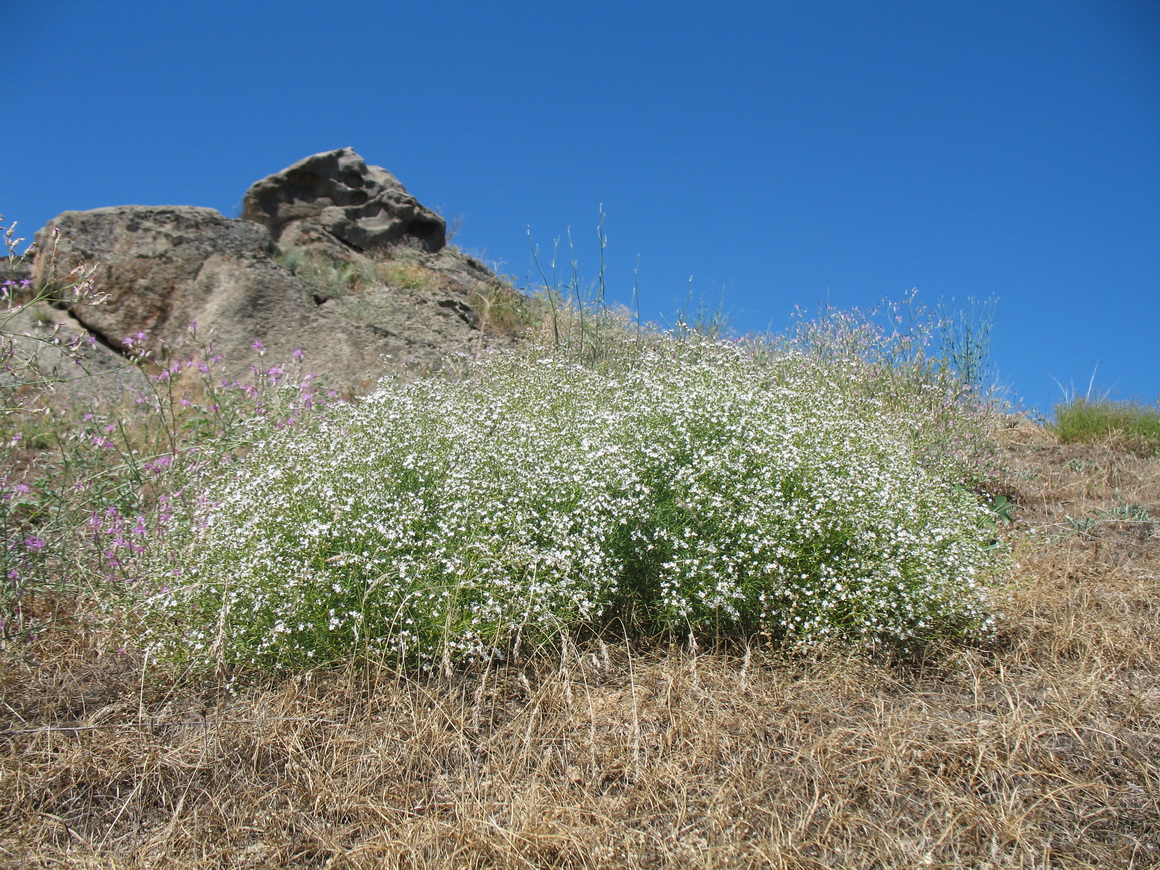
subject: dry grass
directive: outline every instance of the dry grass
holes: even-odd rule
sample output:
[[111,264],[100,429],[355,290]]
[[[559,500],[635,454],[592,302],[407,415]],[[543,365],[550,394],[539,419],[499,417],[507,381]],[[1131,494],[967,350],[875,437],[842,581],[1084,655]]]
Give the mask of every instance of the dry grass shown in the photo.
[[929,666],[905,671],[859,660],[797,659],[763,650],[640,649],[622,645],[569,649],[516,666],[426,679],[355,668],[236,688],[169,680],[127,654],[100,650],[101,639],[63,629],[3,655],[0,697],[0,864],[35,867],[902,867],[1160,867],[1160,525],[1137,517],[1160,515],[1160,462],[1099,445],[1061,446],[1040,429],[1011,429],[1012,482],[1023,506],[1009,530],[1019,564],[1000,636],[991,648],[953,651]]

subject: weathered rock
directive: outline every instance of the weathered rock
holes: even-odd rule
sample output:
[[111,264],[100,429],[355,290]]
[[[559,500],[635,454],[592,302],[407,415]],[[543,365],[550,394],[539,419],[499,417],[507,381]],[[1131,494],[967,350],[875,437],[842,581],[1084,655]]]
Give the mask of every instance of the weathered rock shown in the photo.
[[[0,374],[0,383],[10,377],[27,386],[28,391],[54,395],[57,404],[79,400],[78,406],[93,407],[99,398],[119,397],[129,393],[133,395],[143,394],[147,389],[146,379],[142,372],[114,350],[94,341],[86,341],[86,329],[68,313],[42,301],[26,305],[10,315],[4,325],[0,346],[11,353],[12,373]],[[39,388],[37,374],[43,379]]]
[[[156,351],[160,342],[175,343],[218,290],[210,283],[197,280],[204,270],[223,263],[235,269],[267,262],[273,246],[267,230],[250,222],[227,219],[212,208],[124,206],[61,214],[35,235],[37,254],[32,277],[38,287],[63,277],[78,265],[99,263],[95,286],[108,298],[102,305],[80,304],[70,311],[85,327],[114,347],[120,346],[124,338],[145,332]],[[293,301],[293,293],[284,288],[279,295]],[[53,239],[53,230],[59,230],[59,238]]]
[[473,304],[502,287],[497,277],[479,263],[447,247],[433,254],[413,245],[394,246],[378,258],[360,254],[319,225],[304,219],[284,225],[312,243],[296,253],[307,258],[294,263],[279,255],[266,227],[247,220],[230,220],[209,208],[127,206],[61,214],[37,234],[38,249],[47,251],[58,230],[54,256],[36,256],[33,279],[39,287],[81,264],[98,263],[96,290],[108,297],[102,305],[76,304],[69,308],[78,323],[110,347],[124,349],[126,338],[146,333],[145,348],[155,357],[196,355],[188,340],[190,323],[226,357],[226,368],[237,376],[247,376],[250,370],[286,362],[300,349],[309,368],[326,374],[334,387],[363,390],[389,369],[405,365],[433,368],[449,353],[468,352],[510,340],[510,336],[485,332]]
[[245,194],[243,218],[266,226],[275,240],[283,246],[321,247],[333,255],[335,241],[356,252],[380,252],[398,243],[409,243],[429,252],[436,252],[445,246],[446,232],[443,219],[418,203],[395,177],[380,167],[369,165],[350,147],[310,156],[275,174],[253,184]]

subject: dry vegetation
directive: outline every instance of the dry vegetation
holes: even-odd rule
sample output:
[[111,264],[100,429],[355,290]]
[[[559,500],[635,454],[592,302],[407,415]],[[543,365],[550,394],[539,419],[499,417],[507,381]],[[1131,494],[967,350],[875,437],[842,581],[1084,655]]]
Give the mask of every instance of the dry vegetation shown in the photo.
[[0,679],[0,864],[34,867],[996,867],[1152,867],[1160,865],[1160,493],[1160,461],[1101,445],[1065,445],[1030,425],[1008,431],[1017,521],[1005,529],[1019,564],[999,637],[990,648],[952,650],[935,663],[904,669],[858,660],[803,659],[759,649],[646,649],[625,644],[568,649],[513,666],[426,678],[354,668],[234,687],[169,679],[93,636],[60,628],[2,653]]

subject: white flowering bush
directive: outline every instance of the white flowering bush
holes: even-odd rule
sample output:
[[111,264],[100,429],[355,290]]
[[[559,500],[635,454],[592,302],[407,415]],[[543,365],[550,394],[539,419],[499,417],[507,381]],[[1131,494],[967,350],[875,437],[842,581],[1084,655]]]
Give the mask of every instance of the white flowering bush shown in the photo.
[[427,664],[511,654],[580,629],[598,630],[612,622],[629,633],[760,634],[772,640],[890,649],[987,630],[988,618],[983,584],[991,563],[983,506],[954,481],[924,467],[896,415],[866,413],[873,404],[832,382],[833,370],[797,355],[757,360],[745,348],[657,339],[638,352],[594,371],[554,355],[506,353],[483,358],[459,381],[437,378],[386,384],[363,401],[336,409],[319,424],[277,433],[228,474],[206,482],[196,511],[171,518],[164,569],[158,567],[140,613],[153,654],[199,666],[298,667],[362,655]]

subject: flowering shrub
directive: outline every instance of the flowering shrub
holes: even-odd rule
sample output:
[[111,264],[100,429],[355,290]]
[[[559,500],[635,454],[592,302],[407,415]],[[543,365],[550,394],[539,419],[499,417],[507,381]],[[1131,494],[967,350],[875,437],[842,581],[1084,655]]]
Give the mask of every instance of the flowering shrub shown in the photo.
[[[52,426],[44,421],[51,414],[46,399],[55,385],[86,376],[79,366],[83,350],[92,339],[84,335],[67,336],[47,315],[46,303],[83,302],[95,306],[103,301],[94,288],[93,268],[79,268],[61,278],[54,277],[46,286],[34,287],[30,279],[8,277],[0,283],[0,639],[7,636],[22,623],[21,600],[57,559],[52,545],[54,537],[44,526],[53,519],[52,506],[43,502],[38,488],[28,483],[20,461],[21,454],[48,446],[55,436]],[[4,262],[10,272],[21,265],[25,256],[16,252],[24,240],[16,237],[16,222],[5,225],[0,215]],[[75,364],[70,369],[60,370],[65,363]]]
[[20,432],[36,420],[48,434],[32,451],[27,438],[17,439],[0,451],[0,528],[5,540],[0,558],[5,578],[0,590],[0,638],[29,627],[47,614],[31,617],[30,602],[35,596],[85,590],[104,606],[117,606],[157,550],[153,544],[173,511],[181,509],[190,496],[188,482],[234,464],[257,439],[322,413],[331,399],[296,356],[294,363],[254,369],[246,380],[226,376],[223,357],[192,334],[183,359],[158,365],[139,349],[145,337],[132,335],[122,342],[130,355],[116,383],[104,376],[78,381],[65,396],[52,396],[32,415],[10,411],[5,419]]
[[[123,591],[141,575],[157,547],[149,549],[169,516],[185,502],[185,483],[211,469],[232,463],[255,440],[321,411],[330,399],[305,369],[299,351],[289,364],[254,368],[247,380],[227,376],[223,358],[191,328],[187,345],[173,349],[160,361],[146,352],[147,336],[141,332],[121,339],[124,362],[114,370],[90,375],[85,353],[92,336],[63,334],[58,328],[28,328],[35,318],[45,316],[47,302],[100,304],[91,266],[37,288],[25,279],[0,281],[0,640],[34,630],[47,621],[63,599],[88,598],[115,607],[124,597]],[[3,227],[9,262],[20,262],[13,226]],[[52,250],[37,253],[51,259]]]
[[843,369],[794,353],[759,359],[752,348],[658,338],[621,360],[589,369],[554,354],[495,354],[470,365],[466,377],[387,384],[361,402],[338,408],[317,423],[275,433],[229,473],[206,480],[194,511],[173,514],[165,536],[171,554],[157,562],[140,609],[142,632],[155,654],[199,666],[296,667],[360,654],[425,664],[506,655],[576,629],[616,622],[628,632],[748,633],[800,644],[835,643],[873,649],[908,648],[930,639],[986,631],[989,621],[982,584],[991,566],[983,508],[956,480],[922,461],[905,427],[843,381]]
[[852,400],[868,402],[864,412],[893,418],[896,425],[904,428],[926,466],[953,477],[972,489],[986,490],[998,475],[999,458],[990,435],[1002,402],[981,381],[987,353],[986,344],[994,302],[990,301],[982,314],[951,311],[944,303],[937,314],[919,303],[915,289],[897,301],[885,300],[872,309],[839,309],[824,304],[813,318],[799,307],[791,334],[774,342],[775,348],[800,353],[833,370],[843,371],[834,384]]
[[[38,329],[17,332],[18,319],[35,311],[43,316],[43,303],[100,305],[105,299],[94,288],[94,267],[79,267],[64,277],[53,277],[45,286],[33,288],[30,278],[8,278],[0,283],[0,423],[7,424],[9,415],[38,407],[45,390],[56,383],[84,376],[83,371],[61,373],[54,365],[67,360],[78,364],[85,345],[93,342],[91,336],[77,334],[70,337],[63,335],[59,324],[47,322],[40,324]],[[19,266],[25,258],[16,251],[24,239],[15,237],[15,221],[4,227],[0,214],[0,231],[3,235],[3,256],[8,264]]]

